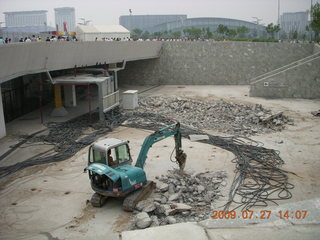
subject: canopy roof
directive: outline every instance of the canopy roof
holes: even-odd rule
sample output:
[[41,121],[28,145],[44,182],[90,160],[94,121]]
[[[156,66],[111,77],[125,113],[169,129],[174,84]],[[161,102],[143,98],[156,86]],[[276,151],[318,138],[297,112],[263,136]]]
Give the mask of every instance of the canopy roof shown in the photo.
[[120,25],[90,25],[92,26],[86,25],[78,25],[78,32],[89,33],[129,33],[131,32],[124,27]]

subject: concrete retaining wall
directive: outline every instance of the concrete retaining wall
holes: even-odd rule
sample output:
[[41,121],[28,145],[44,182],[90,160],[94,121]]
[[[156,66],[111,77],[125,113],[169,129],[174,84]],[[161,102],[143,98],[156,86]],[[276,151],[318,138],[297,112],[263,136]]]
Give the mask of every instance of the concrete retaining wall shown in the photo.
[[314,44],[267,43],[233,42],[164,42],[160,54],[160,58],[156,59],[131,62],[127,63],[126,70],[119,72],[119,82],[125,84],[215,84],[226,85],[249,84],[252,78],[312,54],[314,49]]
[[284,71],[276,75],[255,83],[251,84],[250,89],[250,96],[255,97],[280,98],[302,98],[313,99],[320,98],[320,55],[314,59],[308,62],[290,69]]

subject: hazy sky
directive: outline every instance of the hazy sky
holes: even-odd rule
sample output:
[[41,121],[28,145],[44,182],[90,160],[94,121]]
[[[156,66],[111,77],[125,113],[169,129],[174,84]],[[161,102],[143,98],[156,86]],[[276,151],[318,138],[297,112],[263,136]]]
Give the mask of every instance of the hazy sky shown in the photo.
[[[249,21],[254,21],[254,16],[262,19],[262,23],[267,24],[272,22],[276,24],[278,13],[278,0],[112,0],[23,0],[0,0],[0,13],[1,11],[0,21],[4,22],[4,16],[3,12],[10,11],[48,10],[48,25],[54,26],[54,8],[59,7],[74,7],[76,11],[76,21],[80,22],[79,18],[84,18],[87,20],[92,20],[92,24],[119,24],[119,15],[125,15],[129,14],[129,9],[132,9],[132,13],[137,15],[144,14],[187,14],[189,18],[196,17],[221,17],[239,19]],[[289,12],[305,11],[310,9],[311,1],[316,2],[320,2],[320,0],[280,0],[280,13]]]

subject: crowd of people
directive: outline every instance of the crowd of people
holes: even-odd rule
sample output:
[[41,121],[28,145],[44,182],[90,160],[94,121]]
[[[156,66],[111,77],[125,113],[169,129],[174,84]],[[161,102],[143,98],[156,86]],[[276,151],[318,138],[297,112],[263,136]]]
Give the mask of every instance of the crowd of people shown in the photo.
[[5,44],[11,43],[12,39],[11,41],[11,38],[5,38],[5,41],[2,36],[1,38],[0,36],[0,45]]
[[122,38],[102,38],[100,39],[96,37],[95,40],[96,41],[105,41],[109,42],[116,41],[210,41],[207,39],[195,39],[183,38],[179,39],[171,38],[149,38],[145,39],[141,38],[132,38],[128,37]]
[[[53,36],[49,37],[49,36],[44,39],[43,40],[40,36],[32,35],[31,37],[29,36],[25,37],[21,37],[18,41],[19,42],[42,42],[46,41],[47,42],[64,41],[78,41],[76,37],[74,36]],[[3,44],[8,44],[13,42],[11,38],[7,38],[3,39],[3,37],[0,37],[0,45]]]
[[[198,38],[200,39],[180,38],[149,38],[145,39],[141,38],[133,38],[129,37],[119,38],[113,37],[115,38],[109,38],[105,37],[101,38],[96,37],[94,41],[103,41],[107,42],[120,41],[172,41],[176,42],[189,41],[217,41],[213,39],[206,39]],[[47,42],[68,41],[78,41],[78,39],[74,36],[56,36],[54,35],[50,37],[49,36],[44,39],[43,40],[40,36],[32,35],[31,37],[27,36],[29,37],[20,38],[18,42]],[[3,39],[3,37],[0,37],[0,45],[4,44],[8,44],[13,42],[11,38],[7,38]],[[293,40],[288,42],[292,43],[303,43],[306,41]],[[231,41],[229,40],[220,40],[223,41]],[[283,40],[279,40],[279,42],[283,42]]]

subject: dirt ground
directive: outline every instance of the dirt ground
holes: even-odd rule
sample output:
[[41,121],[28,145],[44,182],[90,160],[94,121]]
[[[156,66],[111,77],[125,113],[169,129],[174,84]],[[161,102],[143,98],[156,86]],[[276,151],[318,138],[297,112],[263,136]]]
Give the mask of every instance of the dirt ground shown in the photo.
[[[122,199],[108,199],[104,207],[98,210],[91,207],[89,200],[93,192],[90,186],[87,174],[82,172],[87,163],[87,147],[69,159],[62,162],[27,168],[1,180],[0,197],[0,239],[118,239],[119,232],[125,229],[131,214],[125,212],[121,209]],[[294,120],[294,125],[289,125],[281,132],[251,137],[254,139],[263,142],[267,148],[275,149],[280,151],[280,155],[285,162],[283,169],[294,172],[298,175],[289,175],[290,181],[296,186],[292,191],[293,197],[289,200],[277,203],[281,204],[320,197],[320,178],[318,173],[320,169],[320,118],[314,117],[309,112],[320,109],[320,100],[284,99],[279,100],[273,99],[249,98],[249,86],[159,86],[143,93],[142,95],[178,96],[208,100],[219,99],[225,99],[229,101],[253,104],[259,103],[275,112],[282,111]],[[234,154],[216,147],[183,139],[183,147],[188,156],[186,171],[200,172],[205,170],[216,171],[225,170],[228,175],[228,184],[225,189],[225,196],[228,192],[228,187],[233,177],[234,165],[231,161]],[[170,155],[174,146],[174,140],[170,138],[155,144],[149,152],[145,169],[150,180],[176,167],[170,160]],[[137,157],[143,140],[151,131],[121,127],[117,127],[109,134],[103,137],[114,137],[125,140],[129,140],[133,159]],[[141,89],[135,86],[124,86],[130,89]],[[225,199],[221,198],[217,205],[222,204]],[[210,133],[217,134],[211,130]]]

